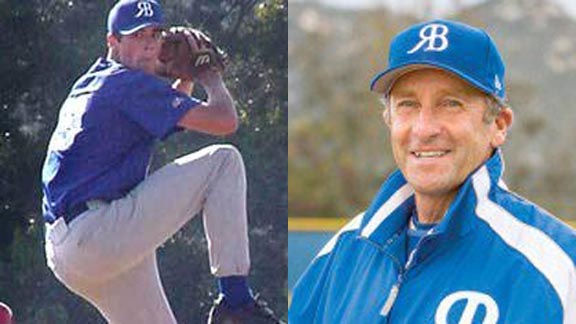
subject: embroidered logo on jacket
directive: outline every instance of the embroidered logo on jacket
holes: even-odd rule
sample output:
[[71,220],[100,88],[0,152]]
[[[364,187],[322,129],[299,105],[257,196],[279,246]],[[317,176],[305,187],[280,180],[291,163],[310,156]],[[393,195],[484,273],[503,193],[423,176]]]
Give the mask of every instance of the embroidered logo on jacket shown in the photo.
[[[483,324],[496,324],[499,316],[499,310],[497,305],[493,298],[486,294],[475,291],[457,291],[447,296],[440,302],[435,315],[435,323],[438,324],[456,323],[463,324],[471,324],[474,318],[482,307],[485,311],[485,315],[482,321]],[[466,303],[458,321],[454,321],[452,318],[448,322],[448,315],[451,309],[456,303],[462,301]]]

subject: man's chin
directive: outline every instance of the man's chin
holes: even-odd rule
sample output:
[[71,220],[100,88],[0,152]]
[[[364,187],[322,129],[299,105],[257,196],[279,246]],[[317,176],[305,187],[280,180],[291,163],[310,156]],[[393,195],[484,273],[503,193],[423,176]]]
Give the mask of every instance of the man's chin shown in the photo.
[[445,175],[439,175],[422,174],[418,175],[412,175],[407,177],[408,183],[413,187],[415,192],[418,193],[430,196],[440,196],[445,195],[453,191],[458,188],[458,185],[453,184],[450,180],[445,177]]

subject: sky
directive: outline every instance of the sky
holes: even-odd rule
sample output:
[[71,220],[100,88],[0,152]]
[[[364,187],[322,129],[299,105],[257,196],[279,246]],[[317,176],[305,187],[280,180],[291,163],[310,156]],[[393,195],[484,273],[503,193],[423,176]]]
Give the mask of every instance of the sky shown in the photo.
[[[405,12],[412,10],[417,7],[416,3],[422,3],[425,1],[433,1],[431,0],[290,0],[288,1],[301,2],[317,2],[338,7],[352,9],[363,8],[367,8],[375,6],[384,6],[394,10]],[[443,15],[450,14],[454,9],[454,2],[460,2],[463,6],[472,5],[484,2],[486,0],[461,0],[457,1],[451,0],[433,0],[434,5],[433,10],[434,15]],[[570,0],[550,0],[558,4],[570,15],[576,19],[576,1]]]

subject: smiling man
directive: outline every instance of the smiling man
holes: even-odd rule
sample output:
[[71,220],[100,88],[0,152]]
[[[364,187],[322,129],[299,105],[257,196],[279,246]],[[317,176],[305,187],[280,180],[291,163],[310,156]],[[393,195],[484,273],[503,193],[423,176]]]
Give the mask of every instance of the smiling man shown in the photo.
[[385,107],[383,119],[390,131],[393,155],[399,169],[390,175],[368,209],[343,228],[319,253],[295,287],[289,317],[290,323],[537,323],[576,323],[576,235],[573,230],[537,206],[511,192],[502,181],[504,167],[501,149],[513,120],[513,113],[506,103],[503,61],[493,41],[485,31],[454,21],[436,20],[415,25],[399,33],[391,42],[388,68],[374,78],[371,89],[380,95]]

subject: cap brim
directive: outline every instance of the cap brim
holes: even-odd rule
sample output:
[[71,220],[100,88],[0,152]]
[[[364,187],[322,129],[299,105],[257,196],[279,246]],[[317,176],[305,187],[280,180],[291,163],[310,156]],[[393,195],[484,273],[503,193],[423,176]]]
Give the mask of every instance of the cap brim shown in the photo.
[[446,71],[454,74],[469,83],[483,92],[488,94],[500,100],[495,94],[491,93],[491,89],[489,89],[484,86],[464,73],[450,67],[434,62],[427,62],[424,61],[420,62],[412,62],[389,69],[385,70],[374,77],[371,83],[370,90],[374,92],[388,95],[396,81],[402,76],[410,72],[422,69],[430,68],[434,68]]
[[395,82],[402,76],[410,72],[422,69],[435,67],[427,64],[410,64],[408,65],[402,66],[391,69],[386,70],[382,72],[375,76],[371,82],[370,90],[374,92],[379,93],[387,94],[391,89]]
[[129,35],[142,29],[146,27],[155,26],[160,27],[164,26],[160,23],[156,22],[148,22],[136,26],[128,30],[120,30],[119,33],[121,35],[125,35],[123,36]]

